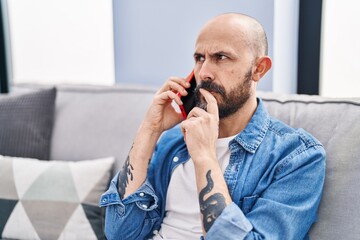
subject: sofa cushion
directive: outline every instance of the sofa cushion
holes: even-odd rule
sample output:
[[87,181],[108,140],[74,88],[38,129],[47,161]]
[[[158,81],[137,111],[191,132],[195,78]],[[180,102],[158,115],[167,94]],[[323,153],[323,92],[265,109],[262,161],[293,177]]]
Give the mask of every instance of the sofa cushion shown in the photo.
[[56,91],[55,87],[50,89],[38,90],[34,92],[18,95],[0,95],[0,154],[10,156],[35,158],[40,159],[49,159],[51,139],[51,135],[53,127],[54,114]]
[[0,238],[13,239],[104,239],[103,228],[104,219],[102,210],[98,206],[99,197],[106,189],[110,179],[111,170],[114,162],[114,158],[97,159],[74,162],[66,161],[41,161],[34,159],[7,157],[0,155]]

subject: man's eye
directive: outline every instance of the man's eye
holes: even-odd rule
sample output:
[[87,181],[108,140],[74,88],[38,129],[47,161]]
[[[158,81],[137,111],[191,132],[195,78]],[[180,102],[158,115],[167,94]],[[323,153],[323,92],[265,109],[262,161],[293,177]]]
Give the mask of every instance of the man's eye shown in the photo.
[[195,56],[195,61],[197,62],[201,62],[205,61],[205,58],[203,56],[197,55],[199,56]]
[[223,55],[221,55],[221,54],[217,56],[218,61],[219,60],[223,60],[227,59],[227,56]]

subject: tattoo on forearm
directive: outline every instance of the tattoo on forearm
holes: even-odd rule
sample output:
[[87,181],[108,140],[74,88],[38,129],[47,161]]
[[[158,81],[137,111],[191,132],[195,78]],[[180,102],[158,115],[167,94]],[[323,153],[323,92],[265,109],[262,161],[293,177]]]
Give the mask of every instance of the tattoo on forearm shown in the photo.
[[211,170],[209,170],[206,175],[207,183],[207,185],[200,191],[199,196],[200,210],[202,214],[203,218],[203,223],[205,231],[207,232],[226,206],[225,197],[220,193],[215,193],[207,198],[205,201],[204,196],[208,193],[213,189],[214,185],[213,181],[211,177]]
[[[121,199],[123,199],[126,191],[126,189],[129,183],[129,181],[133,181],[134,179],[133,171],[134,169],[130,162],[130,153],[127,158],[121,171],[120,170],[118,181],[119,179],[118,185],[118,189]],[[150,164],[151,158],[148,160],[148,164]],[[131,146],[130,152],[131,152],[133,145]]]
[[125,194],[126,188],[128,186],[129,182],[129,177],[132,182],[133,180],[133,175],[132,171],[134,170],[133,166],[130,163],[130,158],[128,155],[127,159],[124,164],[123,168],[120,173],[119,175],[119,179],[118,188],[122,200]]

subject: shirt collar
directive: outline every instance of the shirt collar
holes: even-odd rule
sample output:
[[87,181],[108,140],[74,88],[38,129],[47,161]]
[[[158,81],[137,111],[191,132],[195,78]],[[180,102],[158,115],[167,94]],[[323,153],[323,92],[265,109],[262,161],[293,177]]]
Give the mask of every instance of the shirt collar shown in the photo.
[[256,110],[250,121],[244,130],[237,135],[234,140],[230,141],[230,150],[237,148],[234,144],[236,142],[242,146],[245,150],[249,152],[254,153],[259,146],[263,140],[266,133],[269,127],[270,121],[270,117],[263,104],[261,99],[257,98],[258,105]]

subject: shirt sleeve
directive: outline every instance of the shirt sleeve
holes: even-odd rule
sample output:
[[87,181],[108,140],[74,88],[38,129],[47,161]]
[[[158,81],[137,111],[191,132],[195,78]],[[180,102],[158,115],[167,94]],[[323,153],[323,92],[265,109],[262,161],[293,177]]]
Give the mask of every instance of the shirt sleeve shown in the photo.
[[105,234],[108,239],[145,239],[146,237],[151,231],[156,221],[160,219],[159,213],[156,209],[158,206],[158,199],[152,186],[148,180],[145,181],[136,192],[122,200],[117,189],[119,173],[117,173],[110,183],[109,189],[100,197],[100,207],[106,207],[105,224]]
[[320,202],[325,176],[325,150],[320,146],[313,146],[303,151],[288,156],[277,166],[276,173],[272,181],[266,189],[260,196],[255,195],[243,199],[241,209],[237,204],[232,203],[227,206],[213,224],[206,236],[206,240],[221,239],[305,239],[311,226],[316,221],[317,215],[317,210]]

